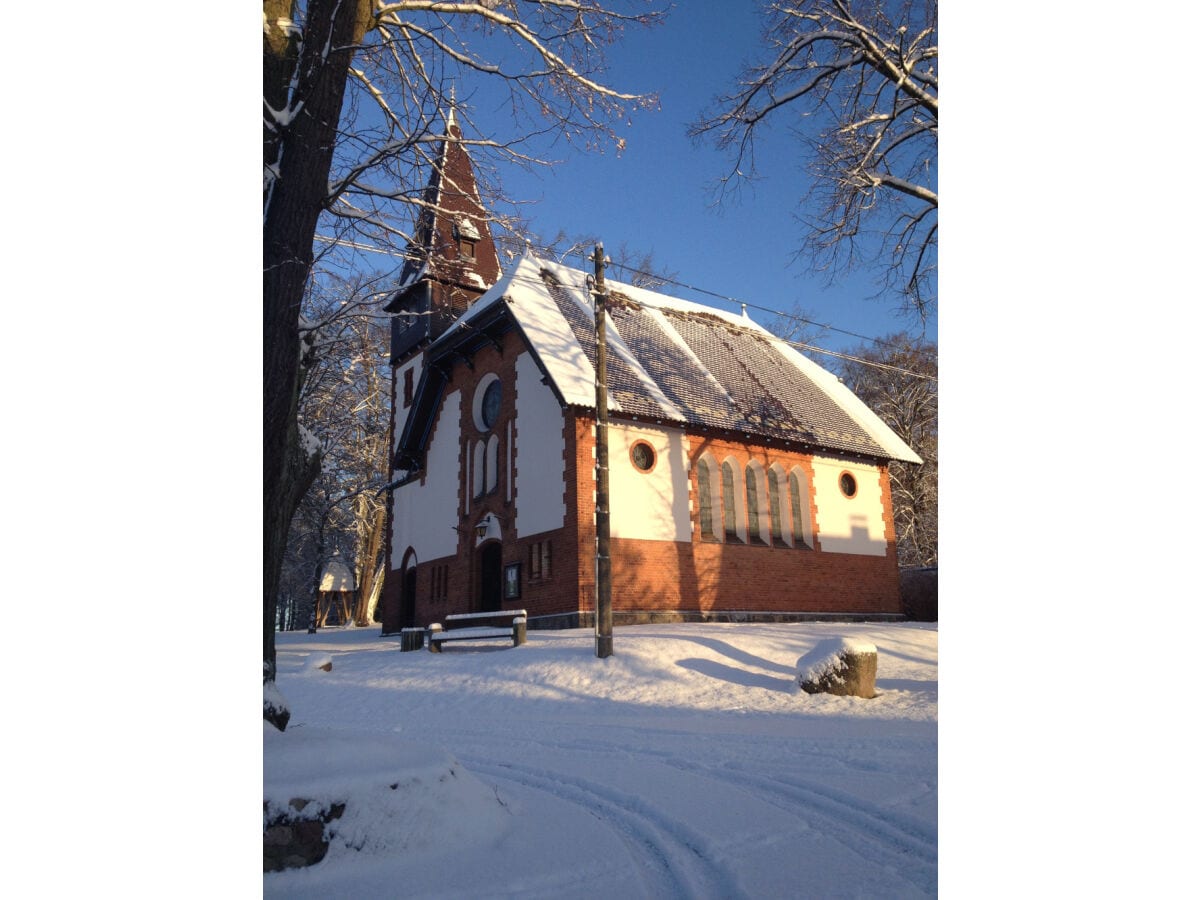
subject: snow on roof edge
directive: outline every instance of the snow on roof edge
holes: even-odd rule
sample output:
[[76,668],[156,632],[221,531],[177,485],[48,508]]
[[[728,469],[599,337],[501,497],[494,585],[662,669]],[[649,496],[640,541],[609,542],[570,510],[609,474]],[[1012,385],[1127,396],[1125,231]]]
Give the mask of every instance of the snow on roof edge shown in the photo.
[[753,330],[763,335],[805,374],[817,383],[834,402],[886,452],[897,461],[923,463],[922,459],[901,439],[852,391],[835,375],[801,353],[748,316],[618,282],[611,282],[624,294],[660,315],[663,309],[684,313],[700,312],[717,316],[736,328]]
[[[528,247],[509,273],[503,276],[430,346],[431,351],[455,333],[458,327],[508,295],[526,338],[569,405],[594,408],[595,371],[539,275],[542,269],[550,270],[577,303],[579,292],[586,292],[586,272],[538,256]],[[609,280],[609,291],[616,290],[650,310],[711,314],[727,322],[731,327],[755,330],[771,342],[782,355],[813,381],[894,460],[921,464],[923,460],[855,394],[833,374],[748,317],[624,283]],[[548,359],[523,323],[521,312],[546,327],[545,313],[558,320],[553,330],[578,368],[572,371],[557,354]],[[668,418],[686,421],[686,417],[670,402],[637,361],[609,317],[610,331],[618,340],[609,342],[649,388],[653,386],[652,396]],[[609,411],[622,412],[621,404],[610,396]],[[589,384],[591,390],[579,393],[582,382]],[[535,305],[539,300],[552,306],[540,309]],[[523,297],[535,303],[521,303]]]
[[924,460],[914,451],[873,411],[835,375],[809,359],[789,344],[756,324],[772,341],[784,356],[824,389],[828,397],[834,402],[872,438],[894,460],[922,464]]
[[736,324],[741,328],[752,329],[760,333],[802,372],[820,386],[829,398],[835,403],[879,445],[893,460],[923,464],[923,459],[918,455],[872,410],[834,374],[807,357],[790,344],[748,317],[738,316]]

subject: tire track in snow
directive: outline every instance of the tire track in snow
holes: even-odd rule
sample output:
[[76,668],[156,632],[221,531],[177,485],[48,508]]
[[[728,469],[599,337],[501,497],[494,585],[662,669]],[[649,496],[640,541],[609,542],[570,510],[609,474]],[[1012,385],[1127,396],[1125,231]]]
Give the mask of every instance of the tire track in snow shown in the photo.
[[493,763],[481,758],[459,755],[459,759],[474,773],[513,782],[551,795],[584,808],[614,829],[630,850],[649,898],[737,898],[743,895],[732,872],[711,861],[712,848],[708,839],[684,824],[663,814],[640,798],[578,776],[553,773],[510,763]]
[[[934,823],[830,787],[816,778],[801,778],[785,772],[758,770],[752,761],[730,761],[726,751],[709,763],[678,755],[676,751],[594,739],[535,739],[512,735],[500,739],[503,743],[522,748],[523,755],[553,752],[585,753],[601,757],[650,762],[680,771],[699,780],[696,791],[703,791],[705,781],[742,791],[755,801],[769,806],[843,846],[881,872],[890,872],[924,893],[937,891],[937,827]],[[804,753],[836,764],[844,778],[855,771],[880,772],[877,766],[860,766],[838,754],[808,749]],[[585,784],[577,775],[528,770],[554,784]],[[669,832],[685,827],[655,810],[654,818]],[[502,765],[495,773],[502,777],[520,767]],[[558,795],[587,807],[587,797]],[[708,844],[710,839],[697,836],[690,845]],[[617,800],[621,812],[629,808],[628,799]],[[490,770],[496,767],[479,757],[479,763]],[[634,801],[644,811],[647,802],[637,797]],[[618,794],[604,787],[605,797]],[[493,761],[497,736],[492,736]],[[696,896],[717,896],[707,892]]]
[[763,775],[745,771],[737,763],[714,769],[676,757],[662,762],[679,770],[746,790],[757,799],[803,820],[812,827],[875,864],[894,872],[923,890],[937,889],[937,829],[918,819],[893,812],[815,782],[784,775]]
[[[680,758],[677,749],[660,749],[631,741],[614,741],[590,735],[586,738],[550,738],[499,734],[489,731],[486,742],[493,750],[501,742],[517,747],[525,757],[532,751],[566,751],[573,754],[580,752],[624,758],[645,758],[650,761],[667,762]],[[735,751],[742,758],[751,753],[765,740],[787,746],[791,754],[802,753],[804,757],[826,763],[845,773],[908,774],[908,770],[898,763],[895,767],[880,766],[877,760],[855,760],[838,751],[821,748],[829,742],[808,742],[793,737],[723,734],[718,736],[718,743],[741,744]],[[437,732],[450,747],[460,742],[479,744],[479,730],[444,728]],[[694,732],[656,728],[652,736],[656,740],[675,738],[692,739],[711,737]],[[632,727],[629,732],[639,735],[643,729]],[[777,754],[769,753],[766,757],[767,762],[777,758]],[[722,756],[728,756],[727,747],[719,746]],[[609,724],[608,729],[620,729],[624,726]]]

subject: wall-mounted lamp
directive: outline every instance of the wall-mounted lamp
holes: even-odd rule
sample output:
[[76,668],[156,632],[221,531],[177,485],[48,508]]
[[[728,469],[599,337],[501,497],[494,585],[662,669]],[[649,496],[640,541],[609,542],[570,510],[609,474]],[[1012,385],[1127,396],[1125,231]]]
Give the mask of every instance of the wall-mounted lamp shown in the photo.
[[[485,538],[492,523],[495,522],[499,526],[500,518],[494,514],[489,512],[475,525],[473,531],[479,540]],[[470,529],[455,526],[451,526],[454,530],[460,534],[466,535],[470,533]]]
[[494,514],[489,512],[483,517],[475,527],[476,536],[481,540],[486,536],[492,523],[495,522],[499,525],[499,517]]
[[493,512],[488,512],[479,522],[475,527],[475,535],[481,540],[485,539],[488,531],[492,526],[492,522],[496,523],[497,528],[499,528],[499,523],[505,521]]

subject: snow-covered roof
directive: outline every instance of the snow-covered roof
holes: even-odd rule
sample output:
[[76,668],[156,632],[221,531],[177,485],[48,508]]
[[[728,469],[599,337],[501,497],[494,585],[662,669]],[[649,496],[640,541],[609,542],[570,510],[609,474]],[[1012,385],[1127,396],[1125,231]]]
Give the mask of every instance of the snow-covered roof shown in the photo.
[[[686,426],[712,428],[878,458],[915,462],[922,460],[835,376],[747,317],[615,281],[606,281],[609,297],[606,325],[609,410],[615,415]],[[477,321],[493,318],[501,304],[514,319],[565,404],[591,409],[595,408],[595,322],[587,272],[538,258],[529,252],[430,347],[431,360],[451,351]]]
[[323,592],[328,591],[355,591],[355,581],[352,572],[340,558],[335,557],[327,563],[321,577],[319,590]]

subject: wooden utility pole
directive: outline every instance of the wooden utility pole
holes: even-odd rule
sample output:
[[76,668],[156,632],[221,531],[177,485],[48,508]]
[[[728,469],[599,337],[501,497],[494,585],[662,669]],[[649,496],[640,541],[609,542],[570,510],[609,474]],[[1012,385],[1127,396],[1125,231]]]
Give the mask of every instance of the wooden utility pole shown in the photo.
[[597,339],[596,370],[596,595],[595,613],[596,658],[608,658],[613,652],[612,623],[609,500],[608,437],[607,373],[606,360],[606,291],[604,279],[605,258],[602,244],[597,244],[594,250],[595,282],[594,287],[596,335]]

